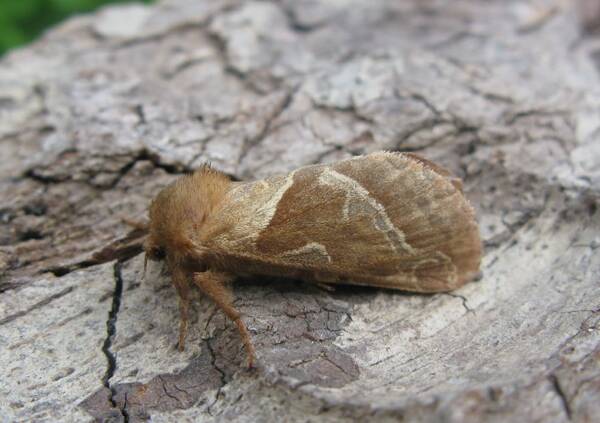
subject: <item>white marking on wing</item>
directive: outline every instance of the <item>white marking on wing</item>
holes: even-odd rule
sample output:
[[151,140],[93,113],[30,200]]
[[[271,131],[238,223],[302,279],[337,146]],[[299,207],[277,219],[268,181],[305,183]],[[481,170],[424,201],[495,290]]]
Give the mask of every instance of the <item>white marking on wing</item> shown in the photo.
[[289,188],[293,185],[295,171],[283,177],[272,178],[251,183],[243,184],[228,193],[228,208],[221,213],[233,224],[216,238],[219,243],[233,249],[244,250],[253,245],[260,234],[269,224],[276,212],[278,203]]
[[319,183],[341,189],[345,192],[346,198],[343,209],[343,216],[346,221],[357,215],[365,215],[371,217],[374,228],[383,233],[386,237],[393,249],[398,252],[414,254],[415,250],[406,241],[404,233],[394,226],[386,212],[385,207],[374,199],[368,191],[357,181],[330,168],[325,168],[319,177]]
[[319,243],[315,242],[310,242],[301,247],[292,250],[288,250],[282,253],[280,257],[291,258],[300,258],[327,259],[325,260],[331,264],[332,260],[325,246]]
[[282,197],[293,184],[294,180],[295,171],[287,175],[283,184],[276,189],[266,201],[261,201],[261,207],[257,208],[255,216],[256,222],[260,222],[259,226],[260,230],[265,229],[269,225],[275,214],[279,203]]

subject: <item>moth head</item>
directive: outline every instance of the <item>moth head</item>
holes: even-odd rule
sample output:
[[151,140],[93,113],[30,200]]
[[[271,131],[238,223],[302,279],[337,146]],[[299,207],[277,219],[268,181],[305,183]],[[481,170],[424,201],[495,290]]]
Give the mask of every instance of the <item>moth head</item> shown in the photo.
[[157,244],[152,242],[149,237],[144,244],[145,260],[158,261],[164,260],[166,257],[166,252],[165,248]]
[[193,200],[194,192],[185,179],[190,178],[186,176],[160,191],[150,205],[149,214],[148,236],[144,244],[144,248],[146,255],[146,260],[158,261],[171,259],[186,250],[190,244],[190,226],[197,217],[199,205]]
[[157,244],[154,244],[148,237],[144,244],[144,253],[145,251],[144,259],[143,278],[144,280],[147,268],[148,260],[155,261],[159,261],[165,259],[166,255],[165,249]]
[[205,224],[222,199],[229,188],[230,180],[226,175],[212,169],[208,166],[203,166],[192,174],[183,176],[160,191],[151,204],[149,210],[148,236],[144,245],[146,260],[165,260],[168,267],[179,266],[195,258],[199,249],[199,240]]

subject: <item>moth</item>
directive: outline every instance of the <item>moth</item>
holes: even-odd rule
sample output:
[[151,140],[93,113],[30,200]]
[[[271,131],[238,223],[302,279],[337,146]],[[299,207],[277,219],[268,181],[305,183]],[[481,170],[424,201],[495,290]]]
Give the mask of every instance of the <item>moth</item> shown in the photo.
[[249,368],[254,365],[255,353],[250,334],[232,302],[228,282],[241,275],[266,275],[298,279],[323,285],[351,284],[427,293],[447,291],[457,288],[478,275],[482,250],[479,232],[474,211],[462,192],[462,182],[443,168],[415,154],[391,152],[378,152],[333,163],[302,167],[286,175],[278,175],[255,181],[237,182],[209,166],[203,166],[193,173],[182,177],[158,193],[149,207],[148,235],[144,243],[145,260],[165,260],[179,297],[180,319],[178,348],[183,351],[188,327],[190,290],[195,286],[211,299],[236,324],[247,353]]

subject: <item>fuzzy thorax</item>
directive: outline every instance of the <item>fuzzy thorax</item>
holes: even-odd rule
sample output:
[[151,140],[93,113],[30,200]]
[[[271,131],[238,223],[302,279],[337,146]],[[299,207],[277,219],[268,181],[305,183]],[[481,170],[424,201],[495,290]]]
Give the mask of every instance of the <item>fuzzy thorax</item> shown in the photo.
[[218,206],[230,188],[231,180],[225,175],[207,166],[203,166],[192,174],[184,176],[162,190],[153,201],[150,207],[149,214],[150,218],[149,233],[145,246],[146,253],[150,259],[159,259],[166,258],[168,262],[179,262],[198,247],[191,242],[195,234],[200,233],[205,222]]

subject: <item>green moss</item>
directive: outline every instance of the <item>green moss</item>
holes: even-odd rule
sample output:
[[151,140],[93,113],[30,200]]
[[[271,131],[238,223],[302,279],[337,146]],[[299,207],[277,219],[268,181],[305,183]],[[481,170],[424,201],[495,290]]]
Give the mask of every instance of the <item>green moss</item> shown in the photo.
[[[0,0],[0,55],[10,49],[29,42],[37,37],[46,29],[74,14],[92,11],[103,5],[114,3],[125,3],[125,0]],[[154,0],[140,0],[144,3],[150,3]]]

